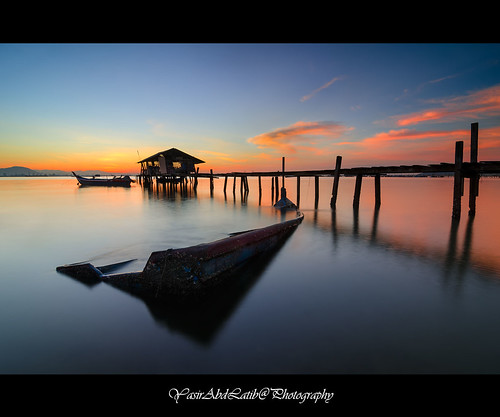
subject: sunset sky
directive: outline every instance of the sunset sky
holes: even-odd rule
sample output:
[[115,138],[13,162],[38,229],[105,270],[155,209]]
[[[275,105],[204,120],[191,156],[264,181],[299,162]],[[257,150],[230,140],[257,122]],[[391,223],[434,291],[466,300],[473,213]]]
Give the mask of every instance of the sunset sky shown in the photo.
[[479,160],[500,160],[500,44],[334,44],[95,44],[0,44],[0,167],[21,166],[37,169],[83,170],[96,169],[112,172],[137,173],[139,169],[138,160],[174,146],[207,162],[199,167],[201,172],[280,170],[282,156],[286,157],[287,169],[334,169],[336,155],[343,155],[343,167],[453,162],[455,141],[464,139],[467,162],[471,123],[479,122]]

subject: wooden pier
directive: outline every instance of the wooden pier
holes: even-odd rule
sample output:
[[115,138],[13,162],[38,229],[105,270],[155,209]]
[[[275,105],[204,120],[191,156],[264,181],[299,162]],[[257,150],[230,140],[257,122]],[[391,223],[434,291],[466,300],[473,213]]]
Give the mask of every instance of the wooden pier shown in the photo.
[[[377,166],[369,167],[341,168],[342,157],[337,155],[334,169],[328,170],[284,171],[284,157],[282,171],[214,173],[212,169],[209,174],[201,174],[198,169],[194,175],[194,186],[196,187],[198,178],[209,178],[211,195],[214,189],[214,178],[224,178],[224,194],[227,194],[228,178],[233,178],[233,194],[235,194],[237,178],[240,178],[240,192],[245,198],[249,191],[248,177],[258,177],[259,198],[262,194],[262,177],[271,177],[271,191],[274,201],[278,201],[279,195],[279,177],[282,177],[282,188],[284,188],[285,177],[295,177],[297,181],[297,200],[300,200],[300,186],[302,177],[313,177],[315,185],[315,207],[317,208],[319,196],[319,183],[321,177],[330,177],[334,179],[330,204],[331,208],[335,211],[340,177],[355,177],[355,186],[353,198],[353,207],[359,207],[363,177],[374,177],[375,203],[377,209],[381,204],[381,177],[400,174],[438,174],[454,176],[452,212],[452,217],[458,219],[461,215],[461,199],[464,194],[464,179],[469,177],[469,215],[474,216],[476,212],[476,199],[479,194],[479,180],[482,175],[500,174],[500,161],[486,161],[478,162],[478,123],[471,123],[470,152],[470,162],[464,162],[464,141],[457,141],[455,145],[455,162],[424,165]],[[181,177],[183,181],[188,179]]]

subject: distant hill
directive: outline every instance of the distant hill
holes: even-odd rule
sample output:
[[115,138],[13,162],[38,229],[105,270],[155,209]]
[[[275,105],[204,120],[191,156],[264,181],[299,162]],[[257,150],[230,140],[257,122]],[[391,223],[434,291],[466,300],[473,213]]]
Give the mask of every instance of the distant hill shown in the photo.
[[4,168],[0,168],[0,176],[38,176],[41,174],[40,173],[31,169],[25,167],[17,166],[12,166],[14,167]]
[[[0,168],[0,177],[15,177],[38,176],[72,176],[72,173],[68,171],[56,170],[33,170],[27,167],[15,166],[6,168]],[[76,171],[74,172],[82,176],[103,175],[123,175],[120,173],[114,173],[106,172],[98,170],[88,170],[84,171]]]

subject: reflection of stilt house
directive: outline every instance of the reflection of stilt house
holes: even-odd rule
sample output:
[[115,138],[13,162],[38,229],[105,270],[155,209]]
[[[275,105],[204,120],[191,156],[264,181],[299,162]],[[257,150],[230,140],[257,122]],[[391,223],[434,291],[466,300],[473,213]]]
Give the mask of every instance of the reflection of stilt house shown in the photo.
[[179,177],[185,177],[195,173],[196,170],[195,165],[205,162],[175,148],[171,148],[171,149],[160,152],[140,161],[141,167],[141,176],[146,179],[150,179],[154,178],[166,180],[173,180]]

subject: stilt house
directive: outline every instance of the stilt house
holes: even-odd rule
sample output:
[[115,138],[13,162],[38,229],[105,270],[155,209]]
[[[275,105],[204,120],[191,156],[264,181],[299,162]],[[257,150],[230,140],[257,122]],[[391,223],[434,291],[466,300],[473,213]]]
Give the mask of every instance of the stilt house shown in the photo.
[[195,173],[196,169],[195,165],[203,163],[205,162],[175,148],[171,148],[171,149],[159,152],[151,156],[140,161],[141,167],[141,175],[146,177],[159,176],[173,176],[180,175],[185,176]]

